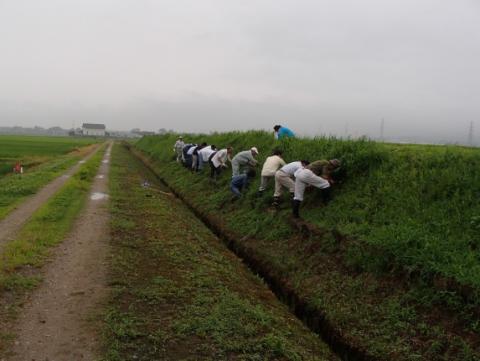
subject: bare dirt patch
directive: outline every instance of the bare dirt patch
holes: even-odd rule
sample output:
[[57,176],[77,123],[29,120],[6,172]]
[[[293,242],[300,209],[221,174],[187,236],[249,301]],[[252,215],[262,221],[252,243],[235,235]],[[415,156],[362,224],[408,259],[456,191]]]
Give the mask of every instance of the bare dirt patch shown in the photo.
[[[13,361],[38,360],[94,360],[98,349],[98,336],[95,330],[95,309],[107,295],[106,278],[106,259],[108,251],[109,230],[108,226],[109,214],[107,206],[107,198],[93,199],[89,198],[87,204],[66,240],[54,251],[51,262],[43,271],[44,282],[29,298],[14,330],[17,337],[8,359]],[[107,193],[109,163],[102,163],[98,173],[104,178],[96,178],[92,186],[91,193],[98,192]],[[105,154],[105,160],[110,157]]]

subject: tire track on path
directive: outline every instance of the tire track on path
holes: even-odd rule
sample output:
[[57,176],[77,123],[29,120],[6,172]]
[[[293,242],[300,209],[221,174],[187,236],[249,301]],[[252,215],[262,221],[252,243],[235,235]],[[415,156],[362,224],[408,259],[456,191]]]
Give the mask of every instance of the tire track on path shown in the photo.
[[21,314],[14,330],[17,337],[11,353],[10,361],[34,360],[38,361],[83,360],[95,360],[99,345],[98,336],[95,330],[93,319],[95,310],[107,294],[107,263],[109,228],[109,213],[107,200],[108,178],[110,163],[110,155],[112,144],[110,144],[92,186],[88,202],[75,223],[72,230],[63,243],[56,248],[51,258],[52,262],[46,266],[43,272],[44,281],[39,288],[32,293]]
[[7,243],[12,240],[16,234],[25,223],[32,215],[38,209],[63,186],[68,179],[79,169],[82,163],[84,163],[95,154],[99,147],[97,148],[80,161],[66,172],[49,183],[32,196],[27,199],[23,202],[13,211],[6,217],[0,221],[0,250]]

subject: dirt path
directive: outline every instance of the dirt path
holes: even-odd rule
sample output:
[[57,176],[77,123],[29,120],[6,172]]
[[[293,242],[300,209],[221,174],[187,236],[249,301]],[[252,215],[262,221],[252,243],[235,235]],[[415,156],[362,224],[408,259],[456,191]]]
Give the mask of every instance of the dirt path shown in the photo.
[[67,239],[55,250],[51,263],[45,267],[43,284],[31,295],[19,319],[15,332],[17,338],[14,344],[11,357],[6,359],[13,361],[55,361],[94,360],[98,346],[97,335],[94,330],[94,310],[107,294],[106,277],[109,228],[108,222],[109,218],[106,195],[108,184],[108,175],[111,146],[110,144],[93,184],[87,205],[80,215]]
[[6,243],[11,240],[21,227],[36,210],[41,206],[63,186],[68,179],[70,177],[78,170],[82,163],[89,159],[96,152],[93,151],[65,173],[55,179],[40,190],[34,195],[23,202],[12,212],[5,218],[0,221],[0,248]]

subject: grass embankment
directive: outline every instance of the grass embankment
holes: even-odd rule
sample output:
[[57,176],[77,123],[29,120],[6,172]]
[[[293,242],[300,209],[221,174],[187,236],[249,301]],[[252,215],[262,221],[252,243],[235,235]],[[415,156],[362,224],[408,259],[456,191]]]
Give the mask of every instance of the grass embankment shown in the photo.
[[[0,136],[0,219],[2,219],[28,196],[34,194],[43,186],[58,176],[91,151],[95,140],[89,138],[85,139],[54,137]],[[18,159],[24,167],[24,174],[20,176],[11,174],[13,166]]]
[[290,211],[286,198],[284,210],[268,212],[269,196],[259,200],[254,197],[258,180],[252,186],[245,199],[232,205],[228,202],[230,171],[226,174],[213,186],[206,175],[191,174],[172,160],[172,146],[175,136],[145,137],[135,145],[156,160],[155,170],[178,192],[212,221],[237,236],[240,245],[262,263],[262,268],[308,302],[310,306],[326,313],[327,319],[339,332],[346,341],[382,359],[479,359],[479,317],[480,261],[477,250],[479,239],[478,219],[480,204],[476,201],[480,192],[480,150],[456,147],[388,145],[363,140],[345,141],[335,139],[293,140],[274,142],[270,134],[258,132],[198,136],[187,139],[212,143],[218,146],[233,145],[237,152],[257,145],[261,153],[259,159],[261,163],[274,147],[284,148],[284,160],[339,158],[344,162],[345,181],[335,188],[332,202],[323,206],[315,191],[309,190],[301,212],[308,222],[318,227],[318,231],[304,238],[288,221]]
[[[112,283],[114,287],[106,322],[106,360],[316,360],[330,360],[337,359],[317,336],[307,329],[289,313],[285,306],[278,302],[261,280],[250,273],[242,263],[176,198],[164,193],[154,175],[149,171],[123,147],[115,146],[112,156],[110,179],[112,224]],[[145,179],[152,187],[141,187]]]
[[[45,262],[49,254],[49,249],[62,241],[70,229],[83,206],[92,181],[97,172],[98,168],[103,156],[104,146],[84,164],[79,169],[56,194],[37,211],[31,217],[14,239],[0,249],[0,307],[0,324],[7,324],[17,315],[18,305],[27,291],[35,287],[41,280],[39,269]],[[2,340],[9,339],[8,327],[0,327],[5,334],[0,334],[0,352],[2,349]]]

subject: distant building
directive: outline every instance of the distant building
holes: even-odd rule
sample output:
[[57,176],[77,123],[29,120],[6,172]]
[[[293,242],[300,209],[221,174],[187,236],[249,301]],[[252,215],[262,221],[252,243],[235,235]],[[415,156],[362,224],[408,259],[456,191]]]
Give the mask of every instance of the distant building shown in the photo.
[[97,136],[104,137],[106,134],[105,130],[106,128],[104,124],[99,124],[83,123],[82,128],[82,134],[85,136]]

